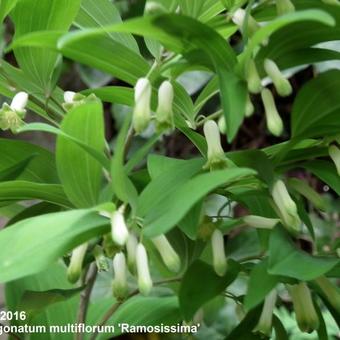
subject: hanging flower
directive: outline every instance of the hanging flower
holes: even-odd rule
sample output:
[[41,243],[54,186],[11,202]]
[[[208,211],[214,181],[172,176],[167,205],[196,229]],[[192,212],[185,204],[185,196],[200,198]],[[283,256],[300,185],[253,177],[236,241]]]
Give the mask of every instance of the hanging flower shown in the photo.
[[72,283],[76,283],[79,279],[81,275],[83,262],[87,250],[88,244],[86,243],[83,244],[75,248],[72,252],[69,265],[67,271],[67,276],[68,280]]
[[278,219],[262,217],[262,216],[249,215],[242,218],[242,219],[244,223],[251,227],[262,229],[270,229],[274,228],[277,223],[281,221]]
[[295,11],[295,7],[291,1],[289,0],[276,0],[276,4],[277,10],[278,15],[283,15],[289,13],[291,13]]
[[135,104],[133,114],[133,120],[132,124],[135,131],[138,134],[142,132],[147,128],[151,118],[151,109],[150,105],[152,90],[151,85],[149,79],[145,78],[140,78],[137,82],[135,86],[135,90],[134,94]]
[[247,118],[252,116],[254,112],[255,111],[254,106],[248,93],[246,100],[246,104],[245,117],[247,117]]
[[299,327],[302,332],[310,333],[319,328],[319,321],[313,302],[309,288],[307,286],[303,281],[298,284],[294,285],[287,285],[287,288],[292,299],[295,313],[297,322]]
[[99,272],[106,272],[110,269],[109,268],[108,262],[104,254],[103,248],[101,246],[97,245],[96,245],[93,250],[93,255],[95,259],[98,271]]
[[127,241],[129,234],[128,228],[127,228],[124,217],[123,212],[123,207],[119,208],[119,209],[112,213],[111,220],[111,232],[113,241],[118,245],[121,246],[125,245]]
[[136,263],[138,279],[138,284],[139,290],[142,294],[146,296],[149,295],[153,285],[149,269],[148,258],[146,250],[143,244],[139,243],[137,246],[136,253]]
[[180,271],[181,266],[181,262],[179,257],[177,253],[175,251],[172,246],[164,235],[160,235],[152,239],[153,244],[154,244],[161,256],[163,261],[168,269],[171,271],[176,273]]
[[328,279],[324,276],[321,276],[315,280],[316,284],[318,285],[321,290],[322,293],[325,297],[331,306],[339,313],[340,313],[340,292],[338,288]]
[[249,92],[255,94],[260,93],[261,89],[262,89],[261,80],[256,67],[255,62],[251,59],[250,59],[247,70],[247,80],[248,88]]
[[169,129],[173,129],[174,126],[173,109],[174,91],[173,86],[170,81],[164,81],[161,85],[158,92],[158,106],[156,111],[156,115],[157,127],[158,131],[161,131]]
[[283,123],[281,118],[276,108],[275,102],[272,94],[269,89],[264,89],[261,91],[261,95],[265,111],[266,121],[268,130],[275,136],[280,136],[283,132]]
[[337,172],[340,177],[340,149],[335,145],[331,145],[329,148],[329,155],[332,160],[333,161],[337,171]]
[[132,272],[135,268],[136,262],[136,251],[138,243],[138,242],[137,238],[135,234],[131,232],[128,237],[126,245],[127,252],[128,264],[129,267]]
[[227,270],[227,261],[225,253],[224,242],[223,234],[222,234],[220,230],[216,229],[213,233],[211,239],[212,250],[213,258],[213,263],[214,269],[217,275],[222,276],[224,276]]
[[[238,26],[241,31],[243,30],[245,18],[246,18],[246,12],[243,8],[238,8],[234,13],[232,17],[232,21]],[[247,29],[250,37],[251,36],[260,28],[260,26],[253,17],[249,14],[248,13],[247,19],[248,17],[247,24]]]
[[264,68],[267,74],[272,81],[278,94],[283,97],[289,96],[292,92],[292,87],[290,83],[281,72],[276,64],[273,60],[269,59],[265,59],[264,64]]
[[295,203],[290,196],[286,187],[282,180],[277,180],[273,186],[272,195],[274,201],[278,211],[279,211],[281,219],[284,225],[291,233],[295,234],[299,233],[301,226],[301,221],[298,215],[297,208]]
[[119,300],[120,300],[124,299],[127,295],[128,291],[127,276],[127,270],[126,261],[124,253],[120,252],[115,255],[113,261],[114,280],[113,281],[113,295]]

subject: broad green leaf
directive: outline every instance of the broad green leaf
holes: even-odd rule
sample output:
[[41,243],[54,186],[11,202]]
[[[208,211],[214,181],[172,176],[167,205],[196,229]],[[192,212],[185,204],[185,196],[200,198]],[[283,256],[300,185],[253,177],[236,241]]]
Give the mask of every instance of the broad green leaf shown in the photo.
[[[59,181],[52,153],[42,147],[22,141],[9,139],[0,139],[0,152],[1,156],[0,167],[0,174],[11,168],[14,169],[18,164],[22,164],[31,158],[31,160],[17,179],[35,182],[46,183],[58,183]],[[45,164],[42,168],[41,164]]]
[[4,19],[16,5],[18,1],[19,0],[1,0],[0,3],[0,21],[1,23]]
[[[58,136],[56,150],[56,158],[58,173],[62,184],[67,195],[72,203],[78,208],[89,207],[97,204],[102,184],[102,166],[93,160],[91,156],[76,144],[62,136]],[[97,100],[93,100],[76,107],[69,111],[65,117],[61,125],[61,130],[65,133],[81,141],[101,153],[103,152],[105,145],[103,111],[101,103]]]
[[7,181],[16,179],[19,176],[23,173],[31,161],[35,156],[33,153],[32,155],[22,160],[17,163],[2,170],[0,170],[0,181]]
[[302,164],[301,166],[311,172],[320,179],[324,182],[330,187],[339,195],[340,195],[340,185],[339,176],[336,169],[334,164],[331,162],[323,160],[313,160],[315,161],[310,161]]
[[[67,31],[73,20],[80,6],[80,0],[71,1],[65,0],[20,0],[11,15],[15,25],[15,38],[31,32],[43,30],[56,30]],[[44,94],[48,97],[51,93],[54,86],[53,81],[53,74],[57,61],[58,57],[57,53],[48,49],[34,48],[20,48],[15,50],[15,54],[19,64],[26,74],[40,87]]]
[[112,86],[106,86],[108,87],[104,87],[93,89],[88,89],[84,91],[81,92],[86,95],[90,95],[92,93],[94,94],[103,101],[111,103],[124,105],[129,106],[133,106],[134,100],[134,93],[133,89],[128,87]]
[[299,92],[294,102],[292,113],[291,125],[293,138],[299,139],[313,137],[321,137],[325,135],[335,135],[340,133],[340,120],[339,122],[340,106],[338,103],[338,88],[340,84],[340,70],[333,70],[321,74],[307,83]]
[[[49,268],[35,275],[28,276],[24,278],[7,283],[5,287],[6,304],[8,309],[14,312],[20,310],[19,307],[20,302],[25,291],[46,291],[54,289],[67,290],[72,289],[72,285],[66,280],[66,270],[65,266],[59,263],[51,264]],[[79,303],[79,297],[76,296],[66,301],[53,304],[48,306],[31,320],[26,320],[25,323],[32,325],[45,325],[47,328],[52,325],[66,325],[75,322]],[[36,334],[30,334],[30,340],[51,340],[56,339],[57,334],[52,334],[48,333]],[[73,340],[74,334],[63,334],[63,339],[68,340]]]
[[[119,12],[114,3],[106,0],[82,0],[79,11],[75,19],[75,25],[83,29],[88,28],[104,27],[113,24],[122,22]],[[109,37],[113,40],[118,42],[128,47],[137,53],[139,53],[139,49],[137,44],[135,40],[132,35],[128,34],[112,33],[107,33]]]
[[188,16],[193,16],[191,17],[197,18],[202,11],[204,3],[207,0],[198,0],[194,1],[188,0],[179,0],[179,4],[181,11],[181,13]]
[[248,286],[248,288],[244,303],[246,310],[251,310],[252,309],[262,302],[265,298],[270,292],[279,282],[279,277],[268,274],[268,262],[266,258],[256,265],[251,271]]
[[2,251],[0,255],[0,282],[6,282],[39,272],[44,269],[59,258],[78,245],[83,243],[93,237],[109,231],[106,219],[102,217],[96,212],[89,210],[72,210],[65,212],[61,212],[43,215],[24,220],[0,231],[0,247]]
[[268,273],[272,275],[278,275],[291,277],[299,280],[306,281],[312,280],[328,272],[339,263],[339,259],[329,257],[313,256],[296,248],[292,241],[282,227],[275,227],[271,234],[269,246],[269,264]]
[[145,217],[144,228],[144,234],[149,237],[155,236],[166,232],[175,226],[196,203],[211,191],[222,185],[226,186],[232,183],[255,174],[255,172],[249,169],[243,168],[230,168],[230,169],[211,172],[199,175],[187,181],[167,196],[157,204],[153,204],[152,208]]
[[224,277],[217,276],[212,267],[204,262],[198,260],[191,264],[191,265],[185,273],[180,286],[179,296],[180,308],[185,320],[190,321],[197,310],[206,303],[223,292],[236,278],[240,270],[239,265],[233,261],[228,261],[228,269]]
[[62,186],[57,184],[48,184],[32,182],[17,180],[16,181],[12,180],[7,182],[0,182],[0,201],[11,201],[32,200],[36,199],[52,203],[58,205],[66,207],[72,207],[72,205],[66,196]]

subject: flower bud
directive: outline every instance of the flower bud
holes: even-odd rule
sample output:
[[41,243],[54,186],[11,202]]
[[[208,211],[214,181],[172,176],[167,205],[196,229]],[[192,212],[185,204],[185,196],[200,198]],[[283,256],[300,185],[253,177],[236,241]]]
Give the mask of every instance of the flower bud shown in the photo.
[[226,166],[226,158],[221,144],[219,128],[215,121],[209,119],[204,125],[204,133],[206,140],[208,149],[207,156],[208,160],[206,166],[211,169],[215,169],[222,168]]
[[116,254],[113,260],[113,269],[114,273],[113,288],[113,295],[119,300],[120,300],[124,299],[127,295],[128,291],[127,278],[127,272],[126,261],[124,253],[121,252]]
[[152,90],[150,82],[147,78],[140,78],[137,82],[135,86],[135,91],[134,95],[135,103],[133,114],[133,120],[132,124],[134,129],[138,134],[144,131],[147,127],[150,121],[151,117],[151,110],[150,105]]
[[220,230],[216,229],[213,233],[211,237],[212,250],[213,258],[213,263],[214,269],[217,275],[222,276],[224,276],[227,270],[227,260],[225,255],[224,240],[223,235]]
[[161,4],[155,1],[147,1],[145,5],[144,13],[147,15],[152,15],[163,14],[167,12],[166,8]]
[[279,219],[269,218],[264,217],[260,216],[253,215],[249,215],[242,218],[242,219],[244,223],[251,227],[262,229],[270,229],[274,228],[276,224],[280,221]]
[[172,129],[174,127],[173,114],[173,108],[174,92],[173,85],[168,81],[164,81],[161,85],[158,92],[158,105],[156,113],[157,127],[158,130],[161,131],[168,129]]
[[132,269],[132,272],[135,268],[136,262],[136,251],[138,243],[138,241],[136,235],[133,233],[129,233],[129,234],[126,245],[128,261],[128,265],[131,271]]
[[340,150],[337,146],[333,145],[332,144],[329,148],[329,155],[332,160],[333,161],[337,171],[337,172],[340,177]]
[[272,94],[269,89],[264,89],[261,91],[261,95],[265,111],[266,120],[268,129],[273,135],[278,137],[279,136],[283,133],[283,123],[281,118],[276,108],[275,102]]
[[121,246],[125,245],[129,235],[128,229],[125,222],[124,216],[121,210],[122,209],[119,209],[112,213],[111,220],[111,232],[113,241],[118,245]]
[[74,97],[75,99],[76,92],[70,91],[65,91],[64,94],[64,102],[69,104],[74,102]]
[[340,293],[339,288],[332,284],[330,280],[323,276],[321,276],[315,280],[316,284],[318,285],[322,292],[322,293],[325,297],[331,306],[339,313],[340,313]]
[[288,80],[286,79],[279,69],[275,62],[269,59],[265,59],[264,64],[264,68],[267,74],[271,80],[272,80],[278,94],[283,97],[289,96],[292,92],[292,87]]
[[297,322],[299,327],[302,332],[310,333],[319,328],[319,320],[317,314],[315,310],[310,291],[305,282],[300,282],[299,284],[293,285],[287,285],[287,288],[292,299]]
[[139,243],[137,246],[136,253],[136,261],[138,280],[138,285],[140,293],[146,296],[150,293],[153,284],[151,278],[149,270],[148,259],[147,253],[145,248],[143,244]]
[[276,0],[276,2],[277,12],[279,16],[282,15],[294,12],[295,10],[295,8],[293,4],[290,0]]
[[254,112],[254,106],[249,95],[247,95],[246,104],[245,116],[247,117],[247,118],[252,116]]
[[284,183],[282,180],[277,180],[273,187],[272,194],[273,199],[278,210],[283,224],[291,233],[296,234],[300,231],[301,225],[301,221],[298,215],[297,208],[295,203],[290,196]]
[[179,257],[167,239],[163,234],[152,239],[153,244],[154,244],[161,256],[164,263],[169,270],[175,273],[179,272],[181,268],[181,262]]
[[[65,110],[68,111],[75,107],[80,105],[83,104],[86,97],[83,95],[82,94],[71,91],[65,91],[64,94],[64,102],[62,105]],[[86,98],[92,99],[91,98],[92,95],[91,95]]]
[[219,118],[218,123],[218,125],[220,133],[222,134],[226,134],[226,121],[224,115],[223,115]]
[[255,331],[257,331],[269,337],[271,336],[272,331],[272,327],[273,311],[275,307],[277,296],[276,290],[274,288],[267,296],[264,303],[262,312],[258,323],[255,329]]
[[83,244],[75,248],[72,252],[69,265],[67,271],[67,276],[68,280],[72,283],[76,283],[79,279],[81,275],[83,262],[87,250],[88,244],[86,243]]
[[327,205],[325,201],[319,193],[318,193],[309,186],[303,181],[296,178],[293,178],[289,179],[289,186],[296,190],[299,193],[308,199],[314,206],[323,211],[327,210]]
[[25,92],[18,92],[14,97],[11,103],[10,107],[13,111],[20,112],[24,112],[28,102],[28,94]]
[[[232,21],[238,26],[241,31],[243,30],[244,23],[246,16],[246,12],[244,9],[240,8],[234,12],[234,13],[232,17]],[[260,26],[253,17],[249,14],[248,17],[247,25],[247,29],[250,37],[251,36],[260,28]]]
[[255,62],[251,59],[250,60],[248,65],[247,74],[247,80],[248,88],[249,92],[255,94],[260,93],[261,89],[262,89],[261,80],[256,68]]
[[104,254],[103,248],[101,246],[97,245],[94,248],[93,253],[93,257],[94,255],[98,271],[99,272],[106,272],[110,269],[109,268],[108,262]]

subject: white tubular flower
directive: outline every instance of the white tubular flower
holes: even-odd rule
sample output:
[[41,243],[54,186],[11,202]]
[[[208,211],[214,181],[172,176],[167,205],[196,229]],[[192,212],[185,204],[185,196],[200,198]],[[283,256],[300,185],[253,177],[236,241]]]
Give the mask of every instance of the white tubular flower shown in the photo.
[[264,217],[260,216],[253,215],[249,215],[242,218],[242,219],[244,223],[251,227],[262,229],[270,229],[274,228],[276,224],[280,221],[279,219],[269,218]]
[[320,288],[323,294],[331,306],[339,313],[340,313],[340,293],[339,288],[332,284],[330,280],[323,276],[321,276],[315,280],[316,283]]
[[136,262],[136,251],[138,243],[137,237],[136,237],[134,233],[130,233],[128,237],[128,239],[126,245],[128,261],[128,265],[131,270],[132,270],[135,268]]
[[208,149],[207,152],[207,159],[208,157],[207,166],[211,169],[219,168],[223,168],[226,164],[226,158],[221,144],[219,128],[215,121],[209,119],[204,125],[204,133],[206,140]]
[[111,220],[111,232],[113,241],[118,245],[121,246],[125,245],[127,241],[129,234],[128,228],[127,228],[122,210],[123,209],[119,209],[112,213]]
[[337,171],[337,172],[340,177],[340,150],[337,146],[333,145],[332,144],[329,148],[329,155],[332,160],[333,161]]
[[275,307],[277,296],[276,290],[274,288],[269,294],[265,299],[265,300],[262,312],[258,323],[255,329],[257,331],[269,337],[271,336],[272,331],[272,327],[273,311]]
[[247,72],[247,80],[248,88],[249,92],[255,94],[260,93],[261,89],[262,89],[261,80],[256,68],[255,62],[251,59],[249,62]]
[[301,226],[301,221],[298,215],[297,208],[295,203],[290,196],[286,187],[282,180],[277,180],[273,187],[272,194],[273,199],[278,210],[279,211],[282,222],[289,232],[295,234],[299,233]]
[[[246,16],[246,12],[244,9],[240,8],[236,10],[232,17],[232,21],[238,26],[241,31],[242,31],[244,24],[244,23]],[[260,26],[253,17],[249,14],[248,17],[247,28],[250,36],[251,36],[258,30]]]
[[138,280],[138,285],[140,293],[146,296],[149,295],[153,285],[152,280],[150,274],[148,262],[148,258],[146,250],[143,244],[139,243],[137,246],[136,253],[136,261]]
[[310,291],[305,282],[300,282],[299,284],[293,285],[287,285],[287,288],[292,299],[297,323],[299,327],[302,332],[310,333],[319,328],[319,320],[317,314],[315,310]]
[[247,117],[247,118],[252,116],[254,112],[255,111],[254,106],[249,95],[247,95],[246,104],[245,117]]
[[70,91],[65,91],[64,94],[64,102],[69,104],[73,103],[76,95],[76,92]]
[[83,262],[87,249],[88,245],[89,244],[85,243],[75,248],[72,252],[69,265],[67,271],[67,276],[68,280],[72,283],[76,283],[79,279],[81,275]]
[[134,129],[138,134],[144,131],[147,127],[150,121],[151,117],[151,108],[150,106],[152,90],[150,82],[147,78],[140,78],[137,82],[135,86],[135,90],[134,94],[135,104],[133,114],[133,119],[132,123]]
[[269,59],[265,59],[264,64],[264,68],[267,74],[272,81],[279,95],[283,97],[289,96],[292,92],[292,87],[290,83],[281,72],[276,64],[273,60]]
[[156,111],[157,129],[161,131],[174,127],[173,110],[174,91],[173,86],[170,81],[164,81],[161,85],[158,92],[158,106]]
[[291,13],[295,11],[295,7],[291,1],[289,0],[276,0],[276,4],[277,10],[278,15],[283,15],[289,13]]
[[164,263],[169,270],[175,273],[179,272],[181,268],[181,262],[179,257],[175,250],[174,250],[172,246],[164,235],[160,235],[152,239],[153,244],[154,244],[161,256]]
[[25,92],[18,92],[14,97],[11,103],[10,107],[13,111],[20,112],[24,112],[28,102],[28,94]]
[[283,122],[277,110],[273,96],[270,90],[264,88],[261,92],[262,101],[264,106],[267,126],[268,130],[275,136],[280,136],[283,132]]
[[214,269],[217,275],[222,276],[224,276],[227,270],[227,261],[225,253],[224,242],[223,234],[222,234],[220,230],[216,229],[213,233],[211,239],[212,249],[213,259],[213,263]]
[[114,273],[113,288],[113,295],[119,300],[121,300],[125,298],[128,292],[127,277],[127,270],[126,261],[124,253],[120,252],[115,255],[113,259],[113,269]]

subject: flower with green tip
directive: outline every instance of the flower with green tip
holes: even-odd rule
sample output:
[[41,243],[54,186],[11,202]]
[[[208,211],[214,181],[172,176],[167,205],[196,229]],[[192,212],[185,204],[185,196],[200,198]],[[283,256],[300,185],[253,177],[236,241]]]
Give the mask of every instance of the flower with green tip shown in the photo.
[[246,15],[247,17],[247,28],[249,36],[252,36],[260,27],[260,26],[254,18],[249,14],[247,15],[245,10],[241,8],[240,8],[236,10],[232,16],[232,20],[239,28],[242,31],[245,25],[244,26]]
[[295,7],[291,1],[289,0],[276,0],[276,6],[278,15],[282,15],[294,12],[295,11]]
[[138,240],[136,236],[133,232],[130,232],[127,240],[126,247],[127,253],[128,265],[131,271],[133,271],[135,270],[136,262],[136,251],[138,243]]
[[315,280],[316,284],[318,285],[321,290],[322,294],[323,294],[331,306],[339,313],[340,313],[340,292],[338,287],[334,285],[331,281],[324,276],[321,276]]
[[278,136],[282,135],[283,131],[283,122],[277,110],[273,96],[270,90],[269,90],[265,88],[261,92],[261,96],[264,107],[266,119],[267,128],[273,135],[278,137]]
[[67,269],[67,276],[68,280],[72,283],[76,283],[79,279],[81,275],[83,262],[88,246],[88,245],[89,244],[85,243],[75,248],[72,252],[69,265]]
[[249,95],[248,94],[246,100],[246,104],[245,117],[247,117],[248,118],[252,116],[255,110],[254,106]]
[[278,94],[283,97],[289,96],[292,92],[293,91],[292,87],[290,83],[281,72],[277,65],[273,60],[269,59],[265,59],[264,64],[264,68],[267,74],[272,81]]
[[276,290],[274,289],[266,296],[261,315],[258,323],[255,329],[255,331],[259,332],[269,337],[271,336],[272,330],[273,311],[275,307],[277,296]]
[[222,276],[224,276],[227,270],[227,259],[225,254],[224,239],[222,232],[220,230],[216,229],[213,233],[211,237],[211,241],[213,260],[213,266],[215,271],[217,275]]
[[123,207],[120,208],[111,214],[111,231],[112,239],[117,245],[122,246],[126,244],[129,234],[129,232],[125,222],[125,219],[123,213]]
[[244,216],[242,219],[244,223],[251,227],[257,228],[260,229],[273,229],[278,222],[279,224],[280,220],[278,219],[272,218],[268,218],[260,216],[252,215],[247,215],[249,216]]
[[138,134],[142,133],[148,126],[151,119],[151,108],[150,106],[152,90],[151,85],[149,79],[145,78],[140,78],[137,82],[135,86],[134,93],[134,97],[135,103],[133,113],[132,124],[135,131]]
[[104,254],[103,248],[101,246],[97,245],[96,245],[93,250],[93,255],[95,259],[96,265],[99,273],[100,272],[107,272],[109,269],[109,265],[107,259]]
[[168,81],[164,81],[161,85],[158,92],[158,106],[156,112],[157,131],[163,131],[169,129],[173,129],[174,127],[173,107],[174,93],[173,85]]
[[222,115],[218,120],[218,125],[220,133],[225,135],[226,133],[226,121],[224,115]]
[[247,70],[247,83],[249,92],[255,94],[260,93],[261,89],[262,89],[261,80],[261,79],[258,73],[255,63],[252,59],[250,59]]
[[65,110],[68,111],[75,107],[76,107],[84,103],[86,98],[86,96],[82,95],[82,94],[71,91],[65,91],[64,94],[64,102],[62,105]]
[[209,168],[212,170],[225,168],[227,165],[227,160],[223,149],[221,143],[219,128],[215,121],[209,120],[205,122],[203,129],[207,144],[207,163],[204,167]]
[[124,253],[120,252],[115,255],[113,259],[113,269],[114,273],[113,288],[113,294],[118,300],[122,300],[126,297],[128,292],[127,275],[127,270],[126,261]]
[[164,235],[159,235],[159,236],[152,238],[152,241],[155,246],[160,254],[164,263],[169,270],[175,273],[179,272],[181,268],[181,263],[180,259],[178,255],[170,243]]
[[340,177],[340,149],[335,145],[331,145],[329,148],[329,155],[333,162],[336,168],[338,174]]
[[148,258],[148,256],[145,248],[143,244],[139,243],[137,246],[136,253],[136,262],[138,281],[138,285],[140,293],[145,296],[149,295],[153,285],[149,269]]
[[282,223],[286,228],[290,232],[295,235],[299,233],[301,228],[302,223],[299,217],[296,204],[292,199],[288,192],[286,186],[282,180],[277,180],[274,185],[272,191],[272,196],[276,207],[280,215]]
[[310,333],[318,329],[319,325],[319,320],[315,309],[310,291],[308,287],[303,281],[298,284],[294,285],[287,285],[287,288],[292,299],[295,313],[296,319],[298,326],[302,332]]

